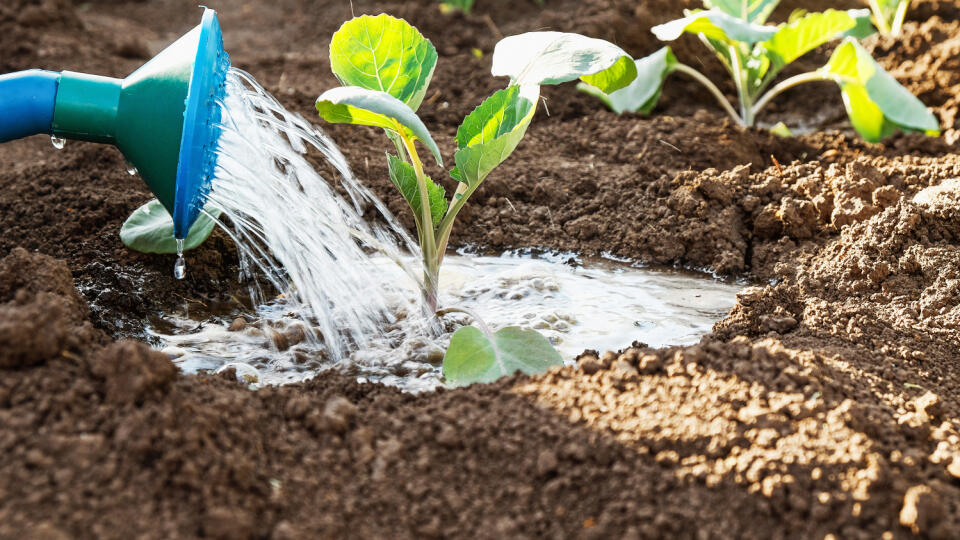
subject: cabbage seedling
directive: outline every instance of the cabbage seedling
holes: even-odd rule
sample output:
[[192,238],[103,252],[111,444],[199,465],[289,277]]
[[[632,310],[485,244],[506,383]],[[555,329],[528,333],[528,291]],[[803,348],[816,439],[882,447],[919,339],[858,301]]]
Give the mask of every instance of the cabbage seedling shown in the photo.
[[669,74],[676,72],[687,75],[706,87],[725,111],[742,126],[753,126],[758,113],[774,98],[786,90],[803,83],[831,80],[839,85],[848,115],[855,130],[867,141],[876,142],[898,130],[924,132],[931,135],[939,135],[939,122],[923,104],[884,70],[853,37],[847,37],[834,51],[828,62],[819,69],[787,78],[774,85],[777,76],[785,67],[806,53],[854,28],[857,23],[851,13],[831,9],[821,13],[796,12],[787,23],[776,25],[764,24],[779,0],[706,0],[707,10],[686,11],[686,17],[653,27],[652,31],[662,41],[673,41],[685,33],[697,35],[715,53],[731,75],[738,95],[738,112],[714,83],[694,68],[679,62],[668,46],[635,62],[639,75],[628,88],[611,93],[589,85],[589,81],[579,85],[580,89],[599,98],[617,113],[632,112],[649,113],[658,102],[663,82]]
[[[343,24],[333,36],[330,47],[331,68],[343,86],[325,91],[315,102],[319,115],[328,122],[381,127],[394,144],[396,153],[387,155],[389,177],[413,212],[423,264],[424,278],[422,286],[426,308],[431,313],[437,312],[439,271],[457,215],[486,177],[518,147],[536,111],[540,86],[579,79],[610,92],[626,86],[637,75],[632,59],[615,45],[573,34],[541,33],[504,39],[494,52],[494,74],[511,76],[511,85],[491,95],[463,120],[456,133],[455,167],[449,173],[458,183],[451,198],[447,198],[444,188],[426,175],[416,142],[426,148],[440,166],[444,166],[440,150],[416,112],[424,98],[438,59],[434,46],[406,21],[383,14],[357,17]],[[491,332],[478,320],[484,332],[468,326],[456,330],[442,366],[447,380],[459,384],[488,381],[518,370],[531,373],[562,362],[559,355],[545,338],[535,331],[510,327]]]
[[900,35],[905,16],[910,4],[910,0],[866,0],[873,15],[872,20],[880,34],[892,36],[896,37]]
[[[487,176],[514,151],[522,139],[535,113],[541,84],[555,84],[580,78],[594,86],[614,91],[627,85],[636,75],[632,60],[621,49],[606,42],[572,34],[546,32],[520,42],[511,37],[501,41],[494,53],[494,74],[510,75],[513,79],[508,87],[494,93],[465,118],[456,133],[455,167],[449,173],[458,183],[452,198],[447,199],[444,188],[426,175],[416,143],[423,145],[442,167],[443,161],[439,148],[416,112],[424,97],[436,66],[437,54],[434,46],[406,21],[383,14],[357,17],[345,23],[333,36],[330,47],[331,68],[343,86],[326,91],[317,99],[316,107],[321,117],[329,122],[382,127],[395,146],[396,154],[387,154],[389,176],[413,212],[424,266],[424,296],[430,313],[437,310],[438,273],[458,213]],[[521,48],[507,51],[514,44]]]

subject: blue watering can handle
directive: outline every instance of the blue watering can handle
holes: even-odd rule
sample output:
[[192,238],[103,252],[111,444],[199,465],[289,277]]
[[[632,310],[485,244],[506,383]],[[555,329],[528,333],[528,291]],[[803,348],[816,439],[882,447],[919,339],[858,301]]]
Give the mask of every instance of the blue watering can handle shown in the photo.
[[59,73],[36,69],[0,75],[0,143],[36,134],[52,133],[52,125],[59,78]]

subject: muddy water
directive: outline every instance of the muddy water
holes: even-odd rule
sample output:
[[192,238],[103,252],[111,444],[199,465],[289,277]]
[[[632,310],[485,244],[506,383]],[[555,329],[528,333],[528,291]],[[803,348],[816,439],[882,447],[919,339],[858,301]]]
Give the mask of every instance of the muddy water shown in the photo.
[[[569,363],[584,349],[620,349],[638,340],[652,346],[693,344],[729,311],[742,284],[721,281],[702,273],[646,268],[605,259],[583,260],[571,254],[527,254],[507,253],[501,256],[449,256],[441,272],[441,304],[471,309],[494,328],[516,325],[537,329],[549,338]],[[341,360],[326,351],[321,338],[314,337],[295,308],[279,298],[249,313],[196,311],[166,315],[156,321],[150,331],[185,372],[236,368],[238,375],[255,384],[279,384],[306,379],[323,369],[337,369],[363,380],[377,381],[417,393],[443,385],[440,364],[452,331],[471,320],[459,312],[443,317],[441,330],[426,328],[417,316],[404,317],[417,311],[418,291],[413,284],[391,301],[397,321],[384,323],[382,334]],[[386,275],[393,264],[384,259],[373,260]],[[228,329],[238,316],[246,322],[244,329]],[[398,268],[396,279],[405,278]]]

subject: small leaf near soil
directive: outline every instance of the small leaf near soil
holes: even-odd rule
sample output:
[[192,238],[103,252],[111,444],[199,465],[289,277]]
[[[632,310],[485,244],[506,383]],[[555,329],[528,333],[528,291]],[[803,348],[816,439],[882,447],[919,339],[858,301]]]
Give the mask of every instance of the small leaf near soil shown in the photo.
[[534,330],[517,327],[509,327],[503,328],[492,334],[492,341],[478,328],[471,326],[464,326],[455,331],[443,360],[442,371],[447,381],[455,385],[466,385],[474,383],[488,383],[518,371],[529,374],[541,373],[553,366],[562,365],[562,358],[546,338]]
[[[146,253],[177,254],[177,245],[174,235],[174,229],[173,220],[163,205],[155,198],[134,211],[121,227],[120,236],[123,243],[131,249]],[[201,212],[184,240],[184,250],[194,249],[202,244],[211,234],[217,222]],[[217,218],[221,213],[220,209],[211,209],[206,210]]]

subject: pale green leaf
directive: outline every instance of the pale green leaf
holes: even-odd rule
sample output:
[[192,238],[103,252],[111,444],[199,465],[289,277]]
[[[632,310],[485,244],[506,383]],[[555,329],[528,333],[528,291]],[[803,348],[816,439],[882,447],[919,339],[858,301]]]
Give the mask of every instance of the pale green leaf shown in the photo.
[[[162,204],[155,198],[134,211],[123,224],[120,231],[120,238],[125,245],[134,250],[146,253],[177,254],[177,245],[174,235],[174,226],[172,218]],[[200,213],[184,240],[184,250],[194,249],[202,244],[211,234],[215,226],[216,222],[204,213]],[[210,208],[206,210],[215,217],[219,217],[221,213],[219,209]]]
[[661,93],[663,83],[666,78],[673,70],[678,62],[669,47],[663,47],[655,53],[635,61],[638,76],[631,84],[624,88],[609,94],[603,92],[585,83],[579,83],[578,89],[596,97],[606,104],[611,110],[617,113],[630,112],[649,114],[656,105]]
[[579,78],[584,83],[599,89],[606,89],[611,92],[624,88],[637,79],[637,72],[634,61],[628,56],[624,55],[609,68],[593,75],[585,75]]
[[439,149],[426,127],[413,110],[397,98],[384,92],[352,86],[331,89],[319,96],[316,102],[316,107],[321,117],[328,122],[375,126],[399,133],[401,129],[405,129],[417,139],[424,143],[435,157],[438,164],[442,164],[442,158]]
[[491,71],[494,76],[509,76],[514,84],[531,85],[557,84],[587,77],[597,86],[606,91],[613,91],[628,85],[636,75],[631,58],[621,48],[606,41],[571,33],[553,32],[531,32],[508,37],[498,42],[494,50]]
[[705,37],[725,42],[741,42],[749,44],[765,41],[773,37],[777,30],[775,26],[768,26],[750,23],[716,9],[705,11],[698,11],[692,12],[686,17],[655,26],[651,30],[660,41],[671,41],[680,37],[684,32],[694,34],[703,34]]
[[940,126],[936,118],[925,105],[885,71],[854,38],[846,38],[842,44],[836,49],[828,62],[822,69],[825,76],[835,81],[840,85],[847,111],[853,125],[863,138],[872,142],[878,141],[892,133],[897,128],[906,131],[919,131],[934,135],[939,134]]
[[809,13],[788,24],[780,26],[770,40],[764,42],[760,45],[767,50],[774,66],[777,71],[806,53],[829,41],[838,38],[839,34],[854,27],[856,22],[847,12],[829,9],[821,13]]
[[752,23],[760,24],[764,24],[770,15],[779,3],[780,0],[705,0],[704,4],[708,9],[715,8],[727,14]]
[[450,173],[457,180],[465,183],[470,187],[474,187],[484,180],[488,174],[511,154],[522,139],[536,111],[536,102],[539,96],[539,86],[531,85],[523,87],[514,85],[493,94],[464,119],[457,131],[456,139],[458,150],[455,155],[456,168]]
[[517,327],[506,327],[494,333],[492,341],[480,330],[472,326],[465,326],[458,329],[453,335],[443,360],[442,371],[446,380],[455,385],[466,385],[474,383],[488,383],[517,372],[532,374],[542,373],[554,366],[562,365],[562,358],[546,338],[534,330]]
[[854,27],[842,33],[840,37],[852,37],[861,40],[878,32],[872,21],[871,12],[869,9],[851,9],[846,12],[854,19],[855,23]]
[[[412,165],[388,153],[388,167],[390,179],[398,189],[413,211],[415,217],[419,222],[422,215],[421,199],[415,170]],[[433,224],[435,226],[443,219],[447,206],[444,188],[432,181],[429,177],[425,177],[426,184]]]
[[422,36],[419,31],[404,20],[382,14],[375,16],[360,16],[345,22],[333,36],[330,45],[331,68],[344,86],[354,86],[385,92],[405,103],[416,112],[426,92],[437,62],[437,53],[431,42]]

